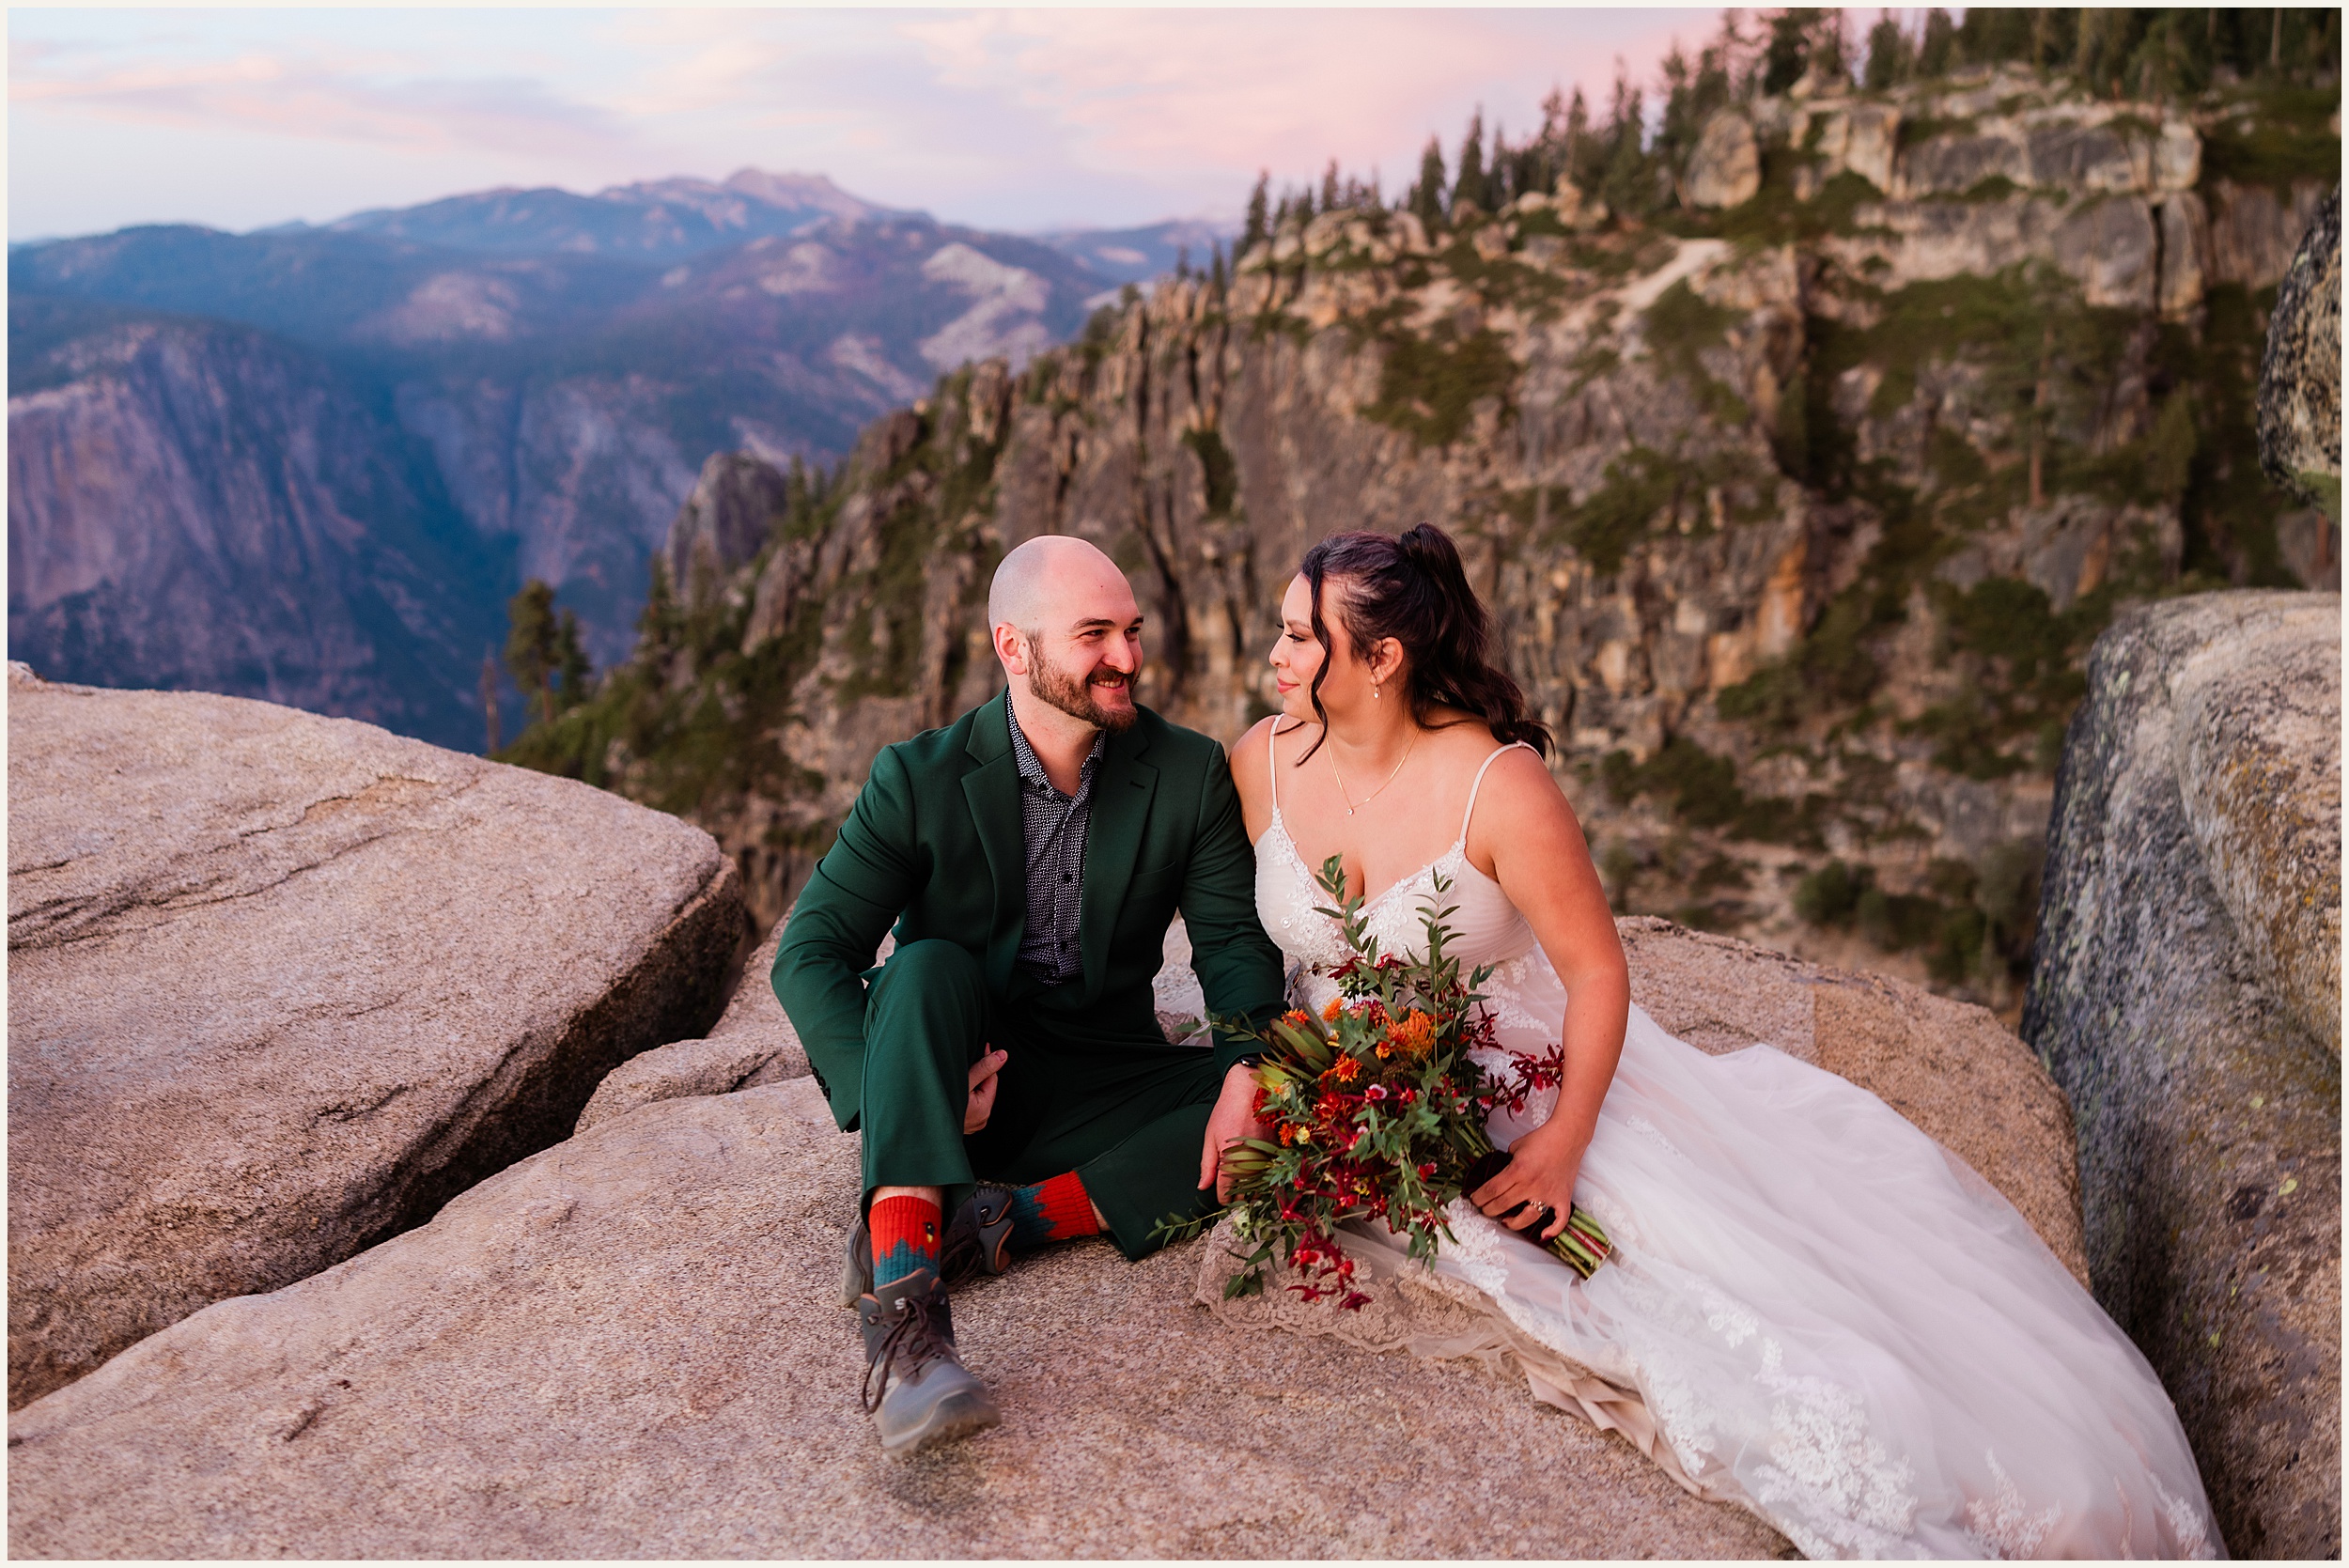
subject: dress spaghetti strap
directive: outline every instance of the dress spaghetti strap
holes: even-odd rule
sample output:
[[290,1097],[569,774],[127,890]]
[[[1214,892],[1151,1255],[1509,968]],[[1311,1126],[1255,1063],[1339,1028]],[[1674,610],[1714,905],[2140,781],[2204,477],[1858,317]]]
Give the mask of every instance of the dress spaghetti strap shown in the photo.
[[1270,794],[1272,818],[1277,824],[1280,819],[1276,747],[1280,720],[1277,714],[1267,735],[1268,767],[1268,776]]
[[1455,848],[1464,846],[1484,775],[1494,761],[1509,751],[1518,749],[1532,749],[1525,741],[1517,741],[1498,748],[1486,758],[1473,780],[1459,835],[1455,842]]

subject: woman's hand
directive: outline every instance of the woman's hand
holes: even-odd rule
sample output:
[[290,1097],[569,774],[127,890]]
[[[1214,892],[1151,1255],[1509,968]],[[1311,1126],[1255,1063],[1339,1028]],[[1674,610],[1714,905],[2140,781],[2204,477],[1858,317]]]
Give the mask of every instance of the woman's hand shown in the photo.
[[999,1087],[998,1074],[1007,1060],[1007,1052],[990,1048],[969,1070],[969,1094],[964,1120],[963,1134],[970,1137],[987,1126]]
[[1518,1211],[1501,1222],[1522,1233],[1541,1219],[1545,1209],[1553,1211],[1549,1221],[1536,1233],[1541,1241],[1551,1239],[1564,1228],[1573,1202],[1574,1188],[1587,1140],[1576,1138],[1572,1130],[1552,1120],[1524,1134],[1511,1147],[1509,1165],[1469,1196],[1482,1213],[1499,1219],[1515,1207]]
[[1209,1117],[1205,1137],[1197,1187],[1203,1189],[1213,1184],[1219,1203],[1231,1201],[1233,1178],[1221,1165],[1222,1152],[1236,1141],[1265,1138],[1268,1127],[1252,1114],[1256,1085],[1254,1070],[1246,1064],[1236,1064],[1228,1070],[1219,1098]]

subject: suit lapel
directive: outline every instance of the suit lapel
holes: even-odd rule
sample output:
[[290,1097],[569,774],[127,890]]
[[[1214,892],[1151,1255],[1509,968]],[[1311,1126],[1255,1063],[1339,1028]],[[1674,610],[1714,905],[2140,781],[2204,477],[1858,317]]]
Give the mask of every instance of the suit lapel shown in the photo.
[[1158,780],[1158,770],[1143,759],[1146,745],[1137,726],[1111,738],[1097,783],[1086,845],[1080,922],[1080,944],[1086,1000],[1096,999],[1104,981],[1110,940],[1129,885]]
[[1026,877],[1023,819],[1019,798],[1019,772],[1009,738],[1007,695],[1000,694],[977,714],[966,750],[975,766],[965,772],[962,783],[993,884],[994,908],[986,952],[985,970],[989,989],[999,996],[1007,989],[1025,922]]

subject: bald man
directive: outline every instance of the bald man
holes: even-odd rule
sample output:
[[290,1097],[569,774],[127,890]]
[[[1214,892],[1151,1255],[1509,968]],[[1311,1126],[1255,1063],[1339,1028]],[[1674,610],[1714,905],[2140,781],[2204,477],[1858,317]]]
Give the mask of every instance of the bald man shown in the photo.
[[[1005,1267],[1014,1253],[1103,1232],[1132,1260],[1155,1250],[1154,1229],[1213,1206],[1197,1172],[1245,1121],[1252,1088],[1249,1037],[1219,1034],[1211,1047],[1168,1045],[1158,1026],[1151,986],[1174,913],[1184,915],[1210,1016],[1266,1024],[1281,1008],[1283,967],[1253,909],[1253,859],[1221,746],[1139,706],[1131,688],[1143,663],[1143,619],[1124,573],[1088,542],[1047,536],[1012,550],[993,578],[988,613],[1007,691],[948,725],[883,750],[839,834],[798,900],[778,952],[772,981],[842,1128],[862,1134],[863,1202],[850,1239],[842,1299],[859,1310],[866,1354],[865,1398],[885,1450],[910,1450],[996,1424],[997,1407],[956,1353],[946,1287]],[[898,946],[886,964],[871,967],[880,937],[894,924]]]

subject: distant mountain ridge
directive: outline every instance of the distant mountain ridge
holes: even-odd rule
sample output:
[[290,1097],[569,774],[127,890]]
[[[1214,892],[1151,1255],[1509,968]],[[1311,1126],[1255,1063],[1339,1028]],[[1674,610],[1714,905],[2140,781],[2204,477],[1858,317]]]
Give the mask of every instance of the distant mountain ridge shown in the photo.
[[[681,178],[577,193],[504,190],[239,236],[189,225],[152,225],[10,248],[10,536],[11,569],[9,654],[55,677],[104,685],[195,687],[295,702],[473,749],[487,739],[477,666],[502,638],[502,604],[526,576],[548,580],[581,616],[597,663],[614,663],[631,646],[651,557],[710,454],[749,449],[778,464],[845,455],[861,427],[969,359],[1025,360],[1070,337],[1103,297],[1170,264],[1200,225],[1058,234],[1046,241],[969,228],[863,200],[821,177],[742,169],[722,182]],[[361,561],[398,557],[385,572],[413,613],[376,609]],[[300,415],[275,404],[271,386],[334,389]],[[118,484],[128,471],[168,491],[125,509]],[[325,555],[304,520],[332,517]]]
[[823,177],[743,168],[721,183],[683,177],[611,187],[588,196],[551,187],[501,189],[458,195],[412,207],[365,210],[320,226],[334,232],[370,234],[485,255],[535,256],[550,253],[621,256],[631,259],[673,261],[750,240],[801,234],[832,220],[928,219],[926,213],[879,206],[851,195]]

